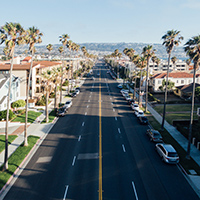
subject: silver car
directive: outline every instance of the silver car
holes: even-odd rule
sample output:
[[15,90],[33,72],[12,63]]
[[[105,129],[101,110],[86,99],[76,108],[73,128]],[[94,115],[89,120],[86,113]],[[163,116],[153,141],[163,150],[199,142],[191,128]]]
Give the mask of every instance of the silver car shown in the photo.
[[168,144],[167,144],[160,143],[156,144],[155,148],[158,153],[161,157],[164,162],[171,164],[177,164],[179,161],[179,157],[176,151],[173,147],[172,145]]

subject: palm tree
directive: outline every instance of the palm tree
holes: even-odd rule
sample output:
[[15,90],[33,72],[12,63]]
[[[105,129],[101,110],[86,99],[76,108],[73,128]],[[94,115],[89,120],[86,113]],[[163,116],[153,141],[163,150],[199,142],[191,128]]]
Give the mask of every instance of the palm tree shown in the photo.
[[155,62],[157,65],[157,69],[159,69],[159,65],[161,61],[159,61],[161,60],[157,57],[155,61]]
[[64,63],[62,54],[64,50],[63,46],[60,46],[58,49],[58,50],[61,55],[62,65],[61,70],[61,74],[60,87],[60,105],[62,101],[62,89],[63,75],[63,69]]
[[151,57],[155,55],[155,50],[154,50],[152,45],[147,45],[149,46],[145,46],[143,49],[142,55],[143,54],[146,58],[147,62],[147,66],[146,73],[147,71],[146,80],[146,86],[145,84],[146,88],[146,95],[145,108],[145,112],[147,112],[148,95],[148,83],[149,67],[149,62]]
[[46,89],[46,103],[45,107],[46,119],[46,123],[50,122],[49,121],[48,111],[48,107],[49,95],[51,89],[50,84],[54,79],[53,75],[51,70],[48,70],[44,72],[39,75],[41,76],[43,80],[42,82],[44,89],[45,91]]
[[155,55],[151,57],[151,59],[153,63],[153,68],[154,70],[154,65],[156,62],[157,57]]
[[189,71],[189,67],[191,63],[191,59],[189,58],[185,61],[188,66],[188,69]]
[[50,58],[50,53],[53,49],[53,45],[52,44],[48,44],[46,47],[49,52],[49,56]]
[[57,92],[58,84],[60,83],[61,71],[61,67],[56,67],[58,68],[53,68],[52,71],[52,76],[55,88],[54,94],[55,92],[54,106],[54,110],[57,106]]
[[143,68],[147,67],[146,66],[146,58],[144,57],[137,56],[135,59],[134,63],[138,69],[139,67],[140,69],[140,76],[139,91],[139,96],[138,103],[141,107],[141,102],[142,104],[141,99],[141,87],[142,73]]
[[[65,48],[67,44],[68,39],[70,38],[68,34],[64,34],[60,36],[59,37],[59,41],[62,43],[63,47],[61,51],[61,49],[59,50],[62,55],[62,52],[65,52]],[[62,90],[63,76],[64,61],[62,58],[62,73],[61,78],[60,93],[60,105],[62,102]]]
[[169,69],[171,53],[173,49],[174,46],[178,46],[181,42],[182,39],[183,41],[183,37],[180,35],[180,31],[174,30],[169,30],[171,31],[167,31],[167,33],[163,36],[162,37],[163,41],[163,45],[167,48],[166,49],[168,56],[168,61],[167,74],[166,81],[165,94],[164,101],[163,116],[162,121],[161,130],[164,130],[164,126],[166,110],[167,93],[168,80],[169,74]]
[[6,57],[6,60],[8,60],[9,50],[8,46],[7,48],[6,46],[3,50],[4,53]]
[[[171,60],[173,64],[174,66],[177,60],[176,56],[173,56],[171,59]],[[175,66],[174,69],[176,68]]]
[[193,82],[192,99],[191,108],[190,117],[189,134],[188,141],[188,145],[186,158],[190,159],[190,150],[192,134],[193,115],[194,107],[195,88],[195,85],[196,71],[199,66],[200,62],[200,35],[196,36],[195,36],[188,40],[188,41],[185,45],[184,49],[186,53],[190,58],[191,62],[192,60],[194,64],[193,75]]
[[[33,61],[34,57],[35,49],[34,45],[42,42],[41,36],[43,36],[39,29],[33,26],[34,27],[30,27],[27,31],[27,34],[25,39],[27,44],[29,45],[29,51],[31,52],[32,56],[30,68],[29,73],[27,86],[26,91],[26,109],[25,114],[26,112],[25,123],[24,140],[24,146],[28,146],[27,133],[28,114],[28,102],[30,90],[30,82],[31,82]],[[31,99],[32,98],[32,94],[30,94]]]
[[6,52],[10,54],[8,55],[11,56],[11,61],[9,83],[8,91],[7,104],[6,126],[5,133],[5,153],[4,160],[3,171],[8,169],[8,126],[9,116],[10,98],[11,93],[12,75],[13,63],[15,46],[18,45],[22,44],[24,41],[25,32],[21,25],[18,23],[14,23],[10,22],[12,23],[7,23],[3,26],[1,27],[0,31],[1,35],[0,36],[1,41],[0,45],[1,44],[5,43],[6,47]]

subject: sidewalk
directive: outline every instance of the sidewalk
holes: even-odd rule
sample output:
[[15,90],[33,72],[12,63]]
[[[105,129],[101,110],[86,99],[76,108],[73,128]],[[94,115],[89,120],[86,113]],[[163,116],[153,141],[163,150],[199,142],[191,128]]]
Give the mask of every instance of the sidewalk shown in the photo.
[[[164,127],[169,133],[179,144],[185,151],[187,151],[188,141],[175,127],[171,125],[165,120]],[[191,144],[191,157],[200,167],[200,152],[195,146]],[[187,175],[195,186],[197,191],[200,197],[200,176],[196,175],[192,175],[187,174]],[[162,116],[154,110],[152,106],[148,103],[147,108],[151,113],[154,118],[161,124],[162,122]],[[131,87],[129,91],[133,93],[134,91]],[[136,92],[136,94],[137,99],[139,95]],[[144,99],[142,99],[143,103],[145,103]],[[129,88],[128,84],[127,87]]]

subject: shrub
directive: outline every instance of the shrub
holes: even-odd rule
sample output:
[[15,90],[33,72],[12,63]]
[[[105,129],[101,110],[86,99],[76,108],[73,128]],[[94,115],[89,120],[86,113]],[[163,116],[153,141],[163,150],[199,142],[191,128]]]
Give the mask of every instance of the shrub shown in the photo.
[[[8,110],[3,110],[5,111],[0,111],[0,120],[4,119],[5,120],[6,119],[7,111]],[[9,111],[9,119],[10,121],[13,117],[14,118],[15,115],[14,114],[10,109]]]
[[65,86],[68,86],[68,80],[64,80],[66,81],[61,85]]
[[51,92],[49,98],[55,98],[55,93],[53,92]]
[[11,104],[11,107],[14,108],[24,107],[26,104],[24,100],[18,100],[14,102]]

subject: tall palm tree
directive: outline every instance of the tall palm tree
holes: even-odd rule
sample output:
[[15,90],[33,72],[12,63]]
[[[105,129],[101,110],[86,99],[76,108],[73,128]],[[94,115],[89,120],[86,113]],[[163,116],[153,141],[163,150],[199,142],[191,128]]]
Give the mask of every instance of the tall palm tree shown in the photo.
[[63,46],[60,46],[58,49],[58,50],[61,55],[62,66],[61,69],[61,74],[60,87],[60,105],[62,101],[62,90],[63,76],[63,70],[64,72],[63,68],[64,66],[63,55],[62,54],[64,50]]
[[180,35],[180,31],[174,30],[168,30],[166,34],[162,36],[163,41],[163,45],[167,48],[166,49],[168,55],[168,59],[167,74],[166,81],[165,94],[164,101],[163,116],[162,121],[161,130],[164,130],[164,126],[166,110],[167,94],[168,79],[169,75],[169,69],[171,53],[174,47],[174,46],[178,46],[181,42],[182,39],[183,41],[183,37]]
[[37,44],[41,43],[42,41],[41,37],[43,36],[39,29],[33,26],[34,27],[30,27],[27,31],[27,34],[25,39],[27,44],[29,45],[29,51],[31,52],[32,56],[31,63],[29,71],[28,81],[26,91],[26,109],[25,114],[26,112],[25,123],[24,140],[24,146],[28,146],[27,133],[28,114],[28,103],[29,95],[32,99],[32,94],[29,94],[30,92],[30,85],[32,74],[33,61],[34,57],[35,49],[34,45]]
[[52,76],[55,88],[54,94],[55,93],[54,105],[54,109],[56,109],[57,105],[57,92],[58,84],[60,83],[61,71],[61,67],[56,67],[58,68],[53,68],[52,71]]
[[161,61],[159,61],[161,60],[157,57],[155,61],[155,62],[157,65],[157,69],[159,69],[159,65]]
[[189,67],[191,63],[191,59],[189,58],[185,61],[188,66],[188,69],[189,71]]
[[53,45],[52,44],[48,44],[46,47],[49,52],[49,56],[50,58],[50,53],[53,49]]
[[[63,48],[58,51],[62,54],[62,52],[65,52],[65,48],[67,44],[68,39],[70,38],[68,34],[64,34],[60,36],[59,37],[59,41],[62,43],[63,47]],[[63,73],[64,63],[64,59],[62,59],[62,71],[61,78],[60,93],[60,105],[62,102],[62,91],[63,77]],[[64,55],[63,56],[64,58]]]
[[[174,56],[171,58],[171,60],[173,64],[174,66],[177,61],[177,58],[178,57]],[[174,68],[175,70],[175,67]]]
[[146,57],[147,63],[146,74],[147,72],[146,79],[146,85],[145,83],[146,89],[146,95],[145,108],[145,112],[147,112],[148,95],[148,83],[149,67],[149,62],[151,57],[155,55],[155,48],[154,50],[152,45],[147,45],[149,46],[145,46],[143,49],[142,54]]
[[9,50],[8,46],[7,48],[6,46],[3,50],[4,53],[6,57],[6,60],[8,60]]
[[154,65],[156,62],[157,57],[155,55],[151,57],[151,59],[153,63],[153,68],[154,70]]
[[46,91],[46,103],[45,107],[46,119],[46,123],[50,122],[49,121],[48,108],[49,95],[51,88],[50,84],[54,79],[52,71],[53,72],[52,70],[48,70],[40,74],[40,75],[42,78],[43,79],[42,84],[44,88],[44,91]]
[[0,36],[1,44],[5,43],[7,52],[11,57],[11,61],[9,83],[8,91],[7,104],[6,126],[5,133],[5,153],[4,160],[3,171],[8,169],[8,125],[9,117],[10,99],[11,89],[12,79],[12,75],[13,63],[15,46],[18,45],[22,44],[24,42],[25,32],[21,25],[19,23],[15,23],[9,22],[11,23],[6,23],[5,25],[1,27],[0,31],[1,35]]
[[194,105],[195,89],[195,85],[196,71],[199,66],[200,62],[200,35],[196,36],[195,36],[188,40],[188,41],[185,45],[184,49],[186,53],[190,58],[191,62],[192,60],[194,64],[193,75],[193,81],[192,98],[191,108],[190,117],[189,134],[188,141],[188,145],[186,158],[190,159],[190,151],[192,135],[192,131],[193,117]]
[[136,67],[140,69],[140,76],[139,91],[139,96],[138,103],[141,107],[141,102],[142,104],[141,99],[141,90],[142,76],[142,71],[146,66],[146,58],[144,57],[137,56],[136,60],[135,58],[134,65],[135,63]]

